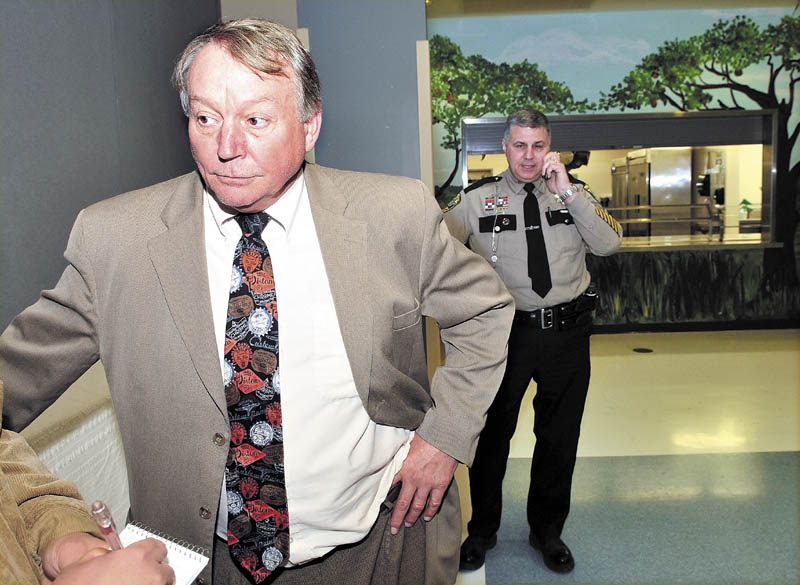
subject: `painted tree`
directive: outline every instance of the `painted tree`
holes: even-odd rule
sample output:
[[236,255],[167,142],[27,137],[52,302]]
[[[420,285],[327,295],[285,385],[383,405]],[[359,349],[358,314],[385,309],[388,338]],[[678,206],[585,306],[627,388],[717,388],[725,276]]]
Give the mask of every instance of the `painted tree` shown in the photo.
[[569,90],[563,83],[551,81],[536,65],[525,60],[515,64],[500,63],[496,64],[479,55],[464,56],[459,46],[446,36],[434,35],[430,41],[432,111],[433,124],[441,123],[446,131],[441,144],[443,148],[454,152],[454,163],[451,173],[444,183],[436,188],[437,198],[446,191],[457,173],[461,152],[460,129],[463,118],[479,118],[489,114],[506,115],[520,108],[535,108],[547,113],[584,112],[593,107],[587,100],[576,101]]
[[[774,195],[775,221],[774,227],[776,240],[783,244],[782,248],[765,250],[763,287],[768,290],[786,285],[796,286],[798,282],[794,242],[798,221],[797,206],[800,172],[800,161],[791,166],[792,152],[797,143],[800,125],[790,126],[790,119],[795,107],[796,86],[800,80],[800,16],[784,16],[778,24],[766,26],[763,30],[750,18],[740,15],[732,19],[716,21],[704,34],[687,39],[667,42],[654,53],[648,55],[618,84],[613,86],[608,94],[602,93],[599,105],[601,109],[639,110],[647,106],[656,107],[661,103],[680,111],[755,108],[776,110],[778,119],[776,191]],[[756,87],[742,82],[745,70],[766,67],[768,74],[766,87]],[[778,88],[787,88],[785,95],[779,95]]]

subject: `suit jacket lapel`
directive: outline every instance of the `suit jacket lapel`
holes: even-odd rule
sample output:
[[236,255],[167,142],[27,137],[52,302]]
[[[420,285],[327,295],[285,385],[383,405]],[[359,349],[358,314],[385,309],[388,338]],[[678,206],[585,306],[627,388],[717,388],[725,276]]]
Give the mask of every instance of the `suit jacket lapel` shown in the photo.
[[192,178],[181,182],[163,210],[161,218],[167,230],[148,242],[151,259],[175,324],[189,353],[196,370],[211,397],[223,413],[227,413],[218,353],[213,325],[208,282],[203,224],[203,186],[196,172]]
[[310,204],[343,339],[356,386],[365,405],[367,401],[372,361],[372,312],[369,306],[369,288],[367,258],[367,223],[346,217],[346,212],[350,203],[342,189],[323,174],[324,170],[308,163],[305,168],[305,178]]

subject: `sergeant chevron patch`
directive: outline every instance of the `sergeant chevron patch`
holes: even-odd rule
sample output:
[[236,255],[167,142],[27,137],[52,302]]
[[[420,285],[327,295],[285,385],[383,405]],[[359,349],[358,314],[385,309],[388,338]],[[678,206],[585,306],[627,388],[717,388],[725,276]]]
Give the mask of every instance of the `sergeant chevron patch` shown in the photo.
[[595,207],[595,211],[597,215],[613,229],[618,235],[622,235],[621,231],[621,227],[619,223],[604,209],[600,207]]

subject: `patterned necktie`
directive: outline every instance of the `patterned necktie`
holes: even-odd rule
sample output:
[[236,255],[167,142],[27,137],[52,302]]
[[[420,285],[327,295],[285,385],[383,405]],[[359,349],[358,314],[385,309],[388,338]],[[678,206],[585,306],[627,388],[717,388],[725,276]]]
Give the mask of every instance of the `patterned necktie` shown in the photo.
[[232,269],[225,344],[224,379],[230,425],[231,439],[225,474],[228,510],[228,541],[230,552],[236,561],[257,584],[263,581],[269,574],[289,559],[289,522],[284,472],[284,459],[278,359],[278,320],[276,294],[270,255],[260,233],[271,218],[263,212],[255,214],[241,214],[234,217],[242,229],[243,234],[236,247]]
[[541,297],[545,297],[552,287],[549,264],[546,247],[543,235],[539,208],[533,183],[525,183],[524,188],[527,194],[524,203],[524,217],[525,231],[528,248],[528,273],[532,282],[532,289]]

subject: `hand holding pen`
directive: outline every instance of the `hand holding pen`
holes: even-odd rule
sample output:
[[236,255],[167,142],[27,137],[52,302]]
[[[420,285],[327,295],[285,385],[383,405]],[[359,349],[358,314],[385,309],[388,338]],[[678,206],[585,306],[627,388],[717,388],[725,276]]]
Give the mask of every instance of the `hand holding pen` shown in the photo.
[[175,585],[175,575],[167,560],[167,549],[164,543],[155,539],[145,539],[123,548],[111,513],[102,501],[96,501],[91,506],[91,512],[105,540],[101,540],[86,532],[75,532],[64,535],[49,545],[42,555],[42,569],[46,578],[41,582],[56,585],[107,585],[112,582],[116,585]]
[[95,520],[102,535],[112,551],[123,549],[113,517],[104,502],[100,500],[96,500],[91,507],[91,512]]

